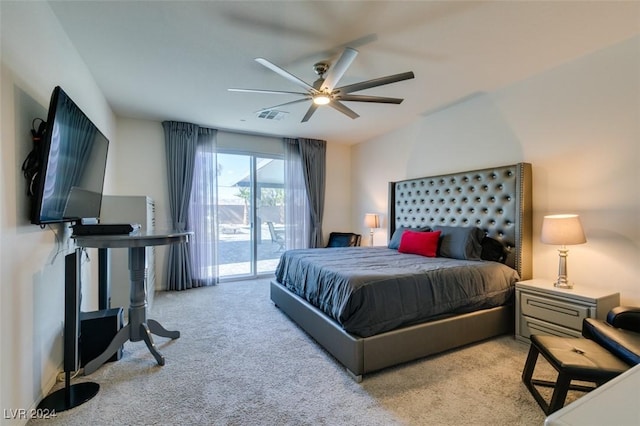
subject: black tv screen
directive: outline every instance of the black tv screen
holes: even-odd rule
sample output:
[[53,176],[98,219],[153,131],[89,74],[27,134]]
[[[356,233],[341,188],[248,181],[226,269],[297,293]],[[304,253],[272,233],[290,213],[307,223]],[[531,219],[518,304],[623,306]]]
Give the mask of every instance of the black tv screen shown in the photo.
[[106,165],[108,146],[108,140],[59,86],[52,93],[48,116],[40,148],[40,168],[36,176],[32,190],[32,200],[31,223],[41,224],[75,221],[86,218],[99,218]]

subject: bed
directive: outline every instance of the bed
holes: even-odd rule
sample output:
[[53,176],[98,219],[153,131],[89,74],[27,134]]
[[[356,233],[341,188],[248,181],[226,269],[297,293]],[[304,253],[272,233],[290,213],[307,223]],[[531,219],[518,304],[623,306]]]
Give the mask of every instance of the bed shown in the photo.
[[[361,381],[364,374],[510,332],[514,327],[513,285],[516,280],[531,278],[531,164],[519,163],[513,165],[393,182],[389,183],[389,236],[401,235],[396,230],[440,230],[444,233],[464,229],[478,229],[492,241],[497,242],[505,249],[501,262],[444,258],[444,246],[438,248],[438,256],[423,264],[424,256],[401,253],[394,247],[289,250],[283,254],[270,287],[271,301],[285,313],[343,365],[356,381]],[[453,293],[454,304],[450,298],[443,303],[443,294],[438,292],[438,281],[448,280],[443,269],[463,270],[468,262],[480,266],[458,279],[469,283],[457,292],[451,290],[456,284],[447,284],[445,293]],[[381,312],[355,311],[367,302]],[[382,287],[382,293],[372,293],[375,286]],[[498,283],[497,277],[503,275],[507,283]],[[458,304],[459,295],[469,296]],[[351,273],[348,279],[343,277],[348,269]]]

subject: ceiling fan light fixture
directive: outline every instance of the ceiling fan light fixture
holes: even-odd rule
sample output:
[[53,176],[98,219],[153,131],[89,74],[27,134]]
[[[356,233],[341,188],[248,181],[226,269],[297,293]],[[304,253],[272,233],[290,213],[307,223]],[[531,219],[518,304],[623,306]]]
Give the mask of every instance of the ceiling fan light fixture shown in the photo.
[[314,104],[319,105],[326,105],[331,101],[331,97],[329,95],[325,94],[318,94],[313,97],[313,100]]

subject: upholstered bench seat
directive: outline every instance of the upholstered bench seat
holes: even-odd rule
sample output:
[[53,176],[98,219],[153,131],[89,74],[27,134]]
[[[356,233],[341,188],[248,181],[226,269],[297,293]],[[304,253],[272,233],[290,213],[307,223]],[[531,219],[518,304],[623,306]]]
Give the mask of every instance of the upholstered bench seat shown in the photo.
[[[594,383],[597,387],[627,370],[631,367],[612,354],[597,343],[588,339],[540,335],[532,335],[530,349],[522,376],[522,380],[543,410],[548,415],[563,407],[569,389],[587,392],[594,389],[594,387],[570,384],[574,380]],[[533,373],[540,353],[558,373],[557,382],[533,379]],[[548,404],[534,385],[551,387],[555,388]]]

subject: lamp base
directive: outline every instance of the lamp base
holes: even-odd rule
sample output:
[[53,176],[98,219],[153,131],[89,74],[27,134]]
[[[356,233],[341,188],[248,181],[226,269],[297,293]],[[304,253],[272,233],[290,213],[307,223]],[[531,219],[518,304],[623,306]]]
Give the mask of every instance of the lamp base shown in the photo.
[[574,284],[568,281],[567,268],[567,263],[568,251],[564,245],[558,250],[559,254],[559,263],[558,276],[556,282],[554,282],[554,286],[558,288],[572,289]]
[[553,283],[556,288],[572,289],[573,288],[573,284],[574,283],[559,279]]

